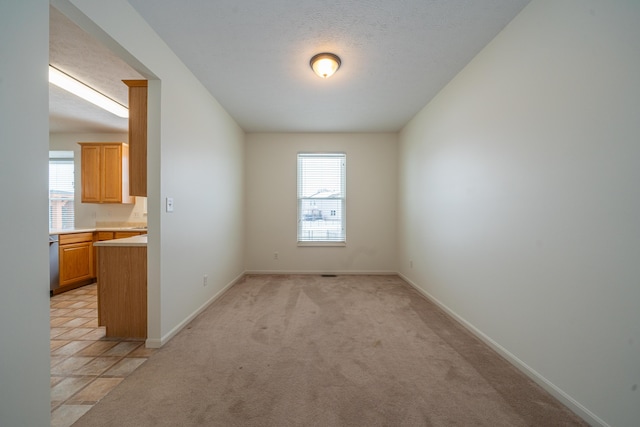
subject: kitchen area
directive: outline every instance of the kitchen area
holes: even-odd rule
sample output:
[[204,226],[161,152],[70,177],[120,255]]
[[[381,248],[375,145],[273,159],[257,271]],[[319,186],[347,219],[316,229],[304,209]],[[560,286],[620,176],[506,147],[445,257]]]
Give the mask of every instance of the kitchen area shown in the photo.
[[[134,338],[146,338],[146,265],[147,228],[145,211],[146,197],[136,197],[137,203],[119,206],[114,210],[129,210],[139,221],[115,217],[113,221],[101,221],[92,226],[84,226],[60,229],[50,229],[49,234],[50,275],[49,292],[51,298],[76,289],[95,284],[98,290],[98,326],[105,326],[107,337]],[[121,325],[126,315],[135,317],[136,328]],[[103,204],[99,208],[110,210],[114,208]],[[122,298],[112,296],[121,294]]]
[[[106,337],[146,338],[146,249],[147,241],[146,204],[146,171],[147,167],[146,140],[146,114],[147,80],[123,80],[128,89],[129,103],[128,133],[121,139],[128,142],[98,141],[75,141],[77,135],[50,135],[50,147],[64,146],[55,139],[65,139],[71,162],[61,163],[54,160],[61,158],[52,155],[50,160],[49,231],[50,275],[49,291],[52,296],[97,282],[98,294],[98,326],[106,326]],[[58,197],[65,192],[64,185],[55,186],[64,180],[58,178],[62,173],[51,175],[59,164],[70,166],[68,189],[63,197]],[[70,208],[73,213],[73,221],[68,221]]]
[[50,5],[49,31],[49,304],[51,379],[51,409],[52,425],[69,425],[143,363],[154,352],[146,347],[147,327],[147,79],[97,39],[90,35],[54,7]]
[[[68,181],[49,194],[50,227],[49,232],[50,278],[49,288],[50,300],[51,415],[52,425],[70,425],[149,359],[155,350],[145,347],[147,335],[147,209],[146,186],[146,132],[139,132],[139,126],[147,127],[138,116],[128,122],[129,132],[122,134],[98,134],[50,133],[50,140],[50,183],[54,182],[51,171],[62,164],[60,175]],[[146,81],[136,81],[136,88],[146,89]],[[135,108],[136,100],[128,103]]]

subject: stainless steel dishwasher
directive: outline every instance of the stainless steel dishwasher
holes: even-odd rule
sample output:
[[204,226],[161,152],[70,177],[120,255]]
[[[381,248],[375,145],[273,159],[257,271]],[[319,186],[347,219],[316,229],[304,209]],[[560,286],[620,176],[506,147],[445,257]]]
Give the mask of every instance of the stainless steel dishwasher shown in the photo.
[[59,287],[59,235],[49,235],[49,244],[50,266],[50,296],[54,295],[54,291]]

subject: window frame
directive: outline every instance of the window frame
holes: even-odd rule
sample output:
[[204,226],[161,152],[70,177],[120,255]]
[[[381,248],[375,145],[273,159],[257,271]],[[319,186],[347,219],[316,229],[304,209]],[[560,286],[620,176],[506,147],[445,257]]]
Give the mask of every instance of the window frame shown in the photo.
[[[49,187],[48,206],[49,216],[48,221],[50,229],[71,229],[75,227],[75,180],[76,172],[75,153],[72,151],[53,150],[49,152]],[[71,185],[72,190],[71,197],[51,197],[52,186],[51,179],[51,164],[69,164],[73,166],[73,171]],[[66,225],[64,220],[66,215],[62,212],[60,219],[63,228],[52,227],[52,204],[56,204],[58,203],[66,204],[68,203],[71,210],[71,224]]]
[[[346,152],[328,151],[326,152],[298,152],[296,158],[296,192],[297,214],[297,245],[302,247],[307,246],[346,246],[346,209],[347,204],[346,195],[346,178],[347,174],[346,167]],[[339,158],[343,161],[340,167],[340,197],[313,198],[320,201],[330,201],[340,200],[340,223],[341,233],[337,240],[305,240],[302,236],[303,226],[305,222],[303,218],[305,210],[303,207],[303,201],[311,198],[309,197],[301,197],[301,158],[312,158],[310,157],[329,158]],[[329,212],[337,210],[331,208]]]

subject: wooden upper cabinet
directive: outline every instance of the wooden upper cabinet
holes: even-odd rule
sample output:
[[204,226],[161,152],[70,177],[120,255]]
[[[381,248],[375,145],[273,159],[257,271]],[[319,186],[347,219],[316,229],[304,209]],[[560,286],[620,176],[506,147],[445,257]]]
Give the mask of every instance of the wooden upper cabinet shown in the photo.
[[82,145],[81,154],[81,176],[82,186],[81,190],[83,203],[101,203],[101,180],[100,176],[101,158],[102,149],[101,146],[94,144],[86,145]]
[[147,80],[122,80],[129,88],[129,147],[130,151],[129,164],[129,177],[130,195],[147,197],[147,98],[148,84]]
[[82,194],[81,199],[83,203],[121,203],[125,204],[134,203],[135,199],[129,192],[128,145],[123,143],[90,143],[80,142],[81,148],[81,166]]

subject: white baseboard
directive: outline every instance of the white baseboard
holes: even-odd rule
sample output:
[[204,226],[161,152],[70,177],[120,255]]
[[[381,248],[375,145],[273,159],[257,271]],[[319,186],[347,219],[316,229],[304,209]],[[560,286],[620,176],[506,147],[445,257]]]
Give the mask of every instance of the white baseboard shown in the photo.
[[242,279],[247,273],[243,272],[226,285],[218,292],[210,298],[190,315],[177,325],[170,331],[159,339],[147,339],[145,342],[145,346],[149,348],[160,348],[164,345],[201,313],[211,304],[222,296],[228,290]]
[[463,318],[425,290],[400,273],[395,273],[423,296],[435,304],[453,318],[464,327],[489,346],[544,389],[588,423],[593,426],[610,427],[606,422],[598,417],[586,408],[525,363]]
[[351,271],[353,270],[345,271],[333,271],[335,270],[327,271],[303,270],[250,270],[246,271],[246,275],[268,275],[272,274],[277,275],[394,275],[394,276],[399,274],[394,271]]

